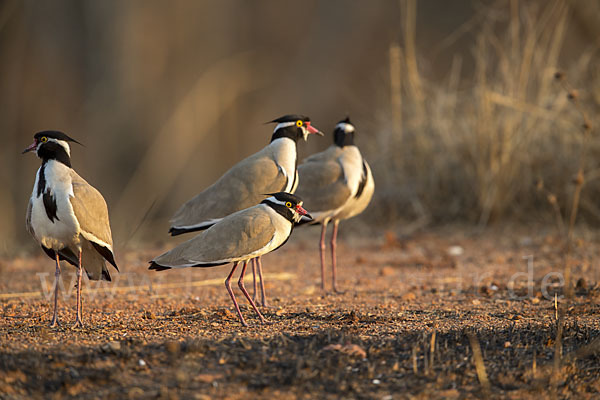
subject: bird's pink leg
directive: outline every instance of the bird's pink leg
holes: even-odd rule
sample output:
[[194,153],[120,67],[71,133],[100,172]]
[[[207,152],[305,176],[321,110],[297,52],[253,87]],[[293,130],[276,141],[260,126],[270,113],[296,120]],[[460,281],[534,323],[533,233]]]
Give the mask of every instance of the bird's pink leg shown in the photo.
[[238,281],[238,285],[240,289],[249,302],[252,307],[258,315],[262,323],[266,323],[265,319],[264,318],[249,295],[246,289],[245,288],[244,283],[243,281],[247,265],[247,261],[244,261],[241,272],[240,277]]
[[230,281],[231,278],[238,264],[238,262],[234,262],[233,267],[230,273],[226,279],[225,282],[225,286],[233,302],[239,318],[243,326],[248,326],[243,317],[233,292],[231,288]]
[[326,250],[325,243],[325,238],[326,230],[328,222],[329,221],[325,220],[322,225],[322,229],[319,247],[320,251],[321,271],[321,286],[322,290],[325,290],[325,248]]
[[79,328],[83,328],[83,324],[81,314],[81,292],[82,270],[82,253],[80,249],[78,257],[77,282],[77,295],[76,299],[77,303],[76,308],[76,319],[74,327]]
[[60,267],[59,256],[58,252],[55,251],[56,268],[55,271],[55,278],[54,301],[54,307],[53,316],[50,325],[53,328],[59,326],[60,324],[58,320],[58,313],[57,308],[58,300],[59,280],[61,271]]
[[[256,303],[258,298],[257,279],[257,258],[253,258],[251,261],[252,265],[253,281],[253,294],[252,298]],[[261,281],[261,285],[262,283],[262,276],[260,277]]]
[[343,291],[340,291],[337,286],[336,275],[336,258],[337,236],[339,221],[335,220],[333,224],[333,230],[331,239],[331,243],[332,267],[332,283],[333,291],[337,293],[343,293]]
[[260,256],[255,259],[258,267],[258,272],[260,279],[260,287],[261,291],[262,303],[261,301],[263,307],[268,307],[265,291],[264,282],[262,271],[262,267],[261,258]]

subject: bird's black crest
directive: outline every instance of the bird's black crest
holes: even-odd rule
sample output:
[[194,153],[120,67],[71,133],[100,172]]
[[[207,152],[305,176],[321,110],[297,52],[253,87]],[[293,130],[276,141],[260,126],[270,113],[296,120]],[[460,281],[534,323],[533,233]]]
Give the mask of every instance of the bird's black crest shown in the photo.
[[296,205],[301,202],[302,202],[302,200],[299,196],[286,192],[277,192],[273,193],[268,193],[262,194],[265,196],[274,197],[278,200],[284,202],[288,201],[292,202],[292,204]]
[[45,136],[45,137],[60,140],[72,142],[79,144],[83,146],[81,143],[74,139],[70,137],[64,133],[60,131],[50,130],[45,130],[47,131],[43,131],[37,132],[33,137],[37,140]]
[[288,114],[268,122],[266,123],[279,123],[290,122],[294,122],[298,120],[301,120],[305,122],[310,122],[310,118],[304,115]]

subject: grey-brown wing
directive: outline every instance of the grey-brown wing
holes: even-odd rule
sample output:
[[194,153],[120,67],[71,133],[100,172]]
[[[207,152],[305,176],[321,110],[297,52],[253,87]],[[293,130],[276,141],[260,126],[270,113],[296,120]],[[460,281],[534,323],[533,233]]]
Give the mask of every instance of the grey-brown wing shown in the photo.
[[259,152],[237,164],[224,174],[219,180],[183,205],[175,214],[171,221],[171,225],[175,227],[188,226],[199,224],[203,222],[221,218],[233,213],[258,204],[265,198],[264,194],[282,191],[287,182],[287,178],[274,161]]
[[108,248],[112,251],[112,236],[111,232],[107,205],[101,193],[73,171],[72,181],[73,193],[74,195],[71,199],[71,204],[75,215],[79,223],[80,227],[81,233],[86,239]]
[[212,265],[229,262],[249,255],[265,247],[275,236],[275,229],[268,214],[264,211],[264,206],[256,206],[230,215],[224,218],[219,222],[190,240],[183,243],[153,260],[155,264],[172,267],[201,266],[205,264]]
[[335,160],[321,160],[314,158],[308,159],[298,167],[299,179],[299,184],[295,194],[299,196],[304,202],[304,207],[311,212],[334,210],[342,206],[352,194],[345,182],[343,170],[341,164]]

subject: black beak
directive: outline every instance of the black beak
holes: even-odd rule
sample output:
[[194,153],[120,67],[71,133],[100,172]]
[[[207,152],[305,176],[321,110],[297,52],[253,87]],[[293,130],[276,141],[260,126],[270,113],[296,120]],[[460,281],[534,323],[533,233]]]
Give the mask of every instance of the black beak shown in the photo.
[[31,151],[35,150],[37,147],[37,141],[35,141],[25,149],[22,152],[22,154],[24,154]]

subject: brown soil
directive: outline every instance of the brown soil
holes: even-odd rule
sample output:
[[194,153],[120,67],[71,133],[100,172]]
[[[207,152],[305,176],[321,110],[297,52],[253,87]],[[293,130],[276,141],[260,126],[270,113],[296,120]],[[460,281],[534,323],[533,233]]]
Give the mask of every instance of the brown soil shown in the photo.
[[[341,238],[339,245],[339,282],[345,294],[325,294],[320,290],[316,230],[307,230],[280,250],[263,258],[271,307],[261,309],[270,323],[262,326],[236,286],[236,294],[250,328],[241,327],[222,282],[231,267],[158,272],[147,271],[147,261],[167,247],[117,253],[122,272],[110,283],[85,282],[83,289],[85,329],[71,329],[74,318],[73,267],[63,267],[66,297],[60,297],[61,328],[50,329],[51,302],[47,296],[54,278],[52,261],[44,256],[0,260],[0,398],[251,398],[477,398],[489,395],[499,398],[598,398],[600,394],[600,289],[597,284],[599,243],[596,239],[579,240],[573,259],[573,281],[578,283],[571,301],[562,298],[563,291],[558,278],[563,271],[562,242],[552,235],[529,236],[502,233],[470,234],[448,230],[426,233],[400,239],[390,233],[378,239]],[[530,283],[526,258],[534,255]],[[252,293],[252,278],[248,273],[246,285]],[[558,308],[558,321],[554,298],[556,292]]]

